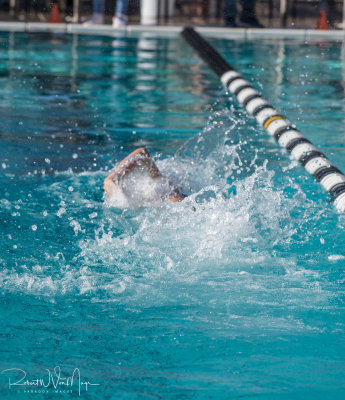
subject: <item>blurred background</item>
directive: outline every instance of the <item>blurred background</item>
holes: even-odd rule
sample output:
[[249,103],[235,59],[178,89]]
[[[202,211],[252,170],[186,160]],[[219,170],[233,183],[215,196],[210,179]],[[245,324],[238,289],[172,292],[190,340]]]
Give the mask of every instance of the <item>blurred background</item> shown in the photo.
[[[256,18],[266,27],[277,27],[316,28],[320,14],[320,10],[325,9],[327,13],[327,20],[331,28],[342,28],[344,1],[340,0],[319,1],[315,0],[256,0]],[[164,25],[193,23],[199,25],[224,26],[224,20],[223,13],[226,0],[152,0],[152,4],[158,3],[158,13],[157,24]],[[48,22],[54,2],[50,0],[0,0],[0,21],[13,21]],[[93,10],[93,0],[60,0],[55,2],[58,6],[62,22],[75,22],[82,23],[92,16]],[[143,5],[140,0],[129,0],[128,23],[140,23],[140,10]],[[105,0],[104,19],[105,24],[111,23],[116,7],[116,0]],[[241,10],[241,2],[237,0],[237,7]]]

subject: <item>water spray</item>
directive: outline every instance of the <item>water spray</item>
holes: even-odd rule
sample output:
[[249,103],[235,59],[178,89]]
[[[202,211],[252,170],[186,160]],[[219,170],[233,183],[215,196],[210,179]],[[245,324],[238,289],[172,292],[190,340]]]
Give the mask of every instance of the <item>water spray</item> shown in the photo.
[[202,37],[191,27],[185,27],[181,34],[189,45],[190,45],[218,76],[225,87],[236,97],[239,102],[257,121],[268,133],[276,139],[280,146],[284,148],[291,154],[293,158],[300,162],[311,175],[330,193],[333,203],[339,211],[345,212],[345,177],[343,173],[330,162],[324,154],[320,151],[306,138],[296,129],[295,125],[290,122],[262,97],[260,93],[239,73]]

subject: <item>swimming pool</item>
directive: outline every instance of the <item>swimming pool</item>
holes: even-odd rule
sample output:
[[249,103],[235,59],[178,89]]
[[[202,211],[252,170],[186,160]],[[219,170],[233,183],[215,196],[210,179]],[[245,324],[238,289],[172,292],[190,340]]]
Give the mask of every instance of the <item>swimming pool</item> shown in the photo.
[[[135,37],[103,37],[1,33],[0,157],[1,161],[1,292],[1,370],[16,368],[26,372],[31,381],[43,377],[46,383],[55,366],[60,366],[62,377],[69,377],[77,367],[83,380],[98,385],[84,388],[57,386],[67,392],[56,395],[53,385],[33,388],[42,393],[24,393],[24,386],[8,386],[8,379],[18,377],[19,371],[6,371],[0,375],[1,399],[44,398],[126,399],[158,398],[171,399],[224,399],[244,397],[270,399],[341,399],[345,392],[344,293],[344,216],[337,214],[323,189],[294,162],[223,92],[216,77],[180,38],[167,39],[144,33]],[[264,40],[257,41],[210,39],[211,43],[248,79],[261,83],[264,96],[283,113],[344,172],[345,168],[344,143],[344,43],[334,41]],[[154,154],[160,169],[177,181],[190,196],[181,203],[134,210],[109,208],[102,198],[102,181],[115,163],[139,146],[145,146]]]

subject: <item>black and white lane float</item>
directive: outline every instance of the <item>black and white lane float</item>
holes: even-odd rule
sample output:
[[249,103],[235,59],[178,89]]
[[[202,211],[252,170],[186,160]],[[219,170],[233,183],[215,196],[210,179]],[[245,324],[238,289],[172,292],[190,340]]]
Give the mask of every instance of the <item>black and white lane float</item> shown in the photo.
[[282,115],[271,105],[262,96],[251,84],[226,61],[219,54],[214,48],[191,27],[185,27],[181,34],[189,45],[194,48],[199,55],[217,75],[223,84],[232,94],[236,96],[239,102],[246,109],[250,115],[254,116],[259,124],[272,136],[278,141],[279,145],[291,153],[292,157],[301,163],[305,168],[330,194],[335,207],[341,212],[345,212],[345,177],[343,173],[330,162],[324,154],[320,151],[307,139]]

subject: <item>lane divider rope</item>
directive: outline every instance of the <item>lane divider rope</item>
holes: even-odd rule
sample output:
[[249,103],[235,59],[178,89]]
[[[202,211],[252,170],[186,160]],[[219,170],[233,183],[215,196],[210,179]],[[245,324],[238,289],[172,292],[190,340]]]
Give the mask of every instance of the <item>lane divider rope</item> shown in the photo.
[[341,212],[345,212],[345,175],[329,161],[327,157],[296,129],[295,125],[290,122],[265,100],[259,92],[239,73],[202,37],[191,27],[185,27],[181,33],[185,40],[190,45],[218,76],[223,84],[230,92],[236,96],[239,102],[257,121],[268,133],[276,139],[279,145],[287,150],[293,158],[300,162],[311,175],[328,191],[335,206]]

